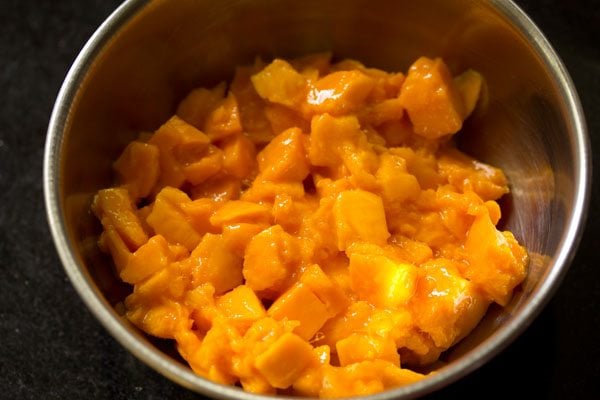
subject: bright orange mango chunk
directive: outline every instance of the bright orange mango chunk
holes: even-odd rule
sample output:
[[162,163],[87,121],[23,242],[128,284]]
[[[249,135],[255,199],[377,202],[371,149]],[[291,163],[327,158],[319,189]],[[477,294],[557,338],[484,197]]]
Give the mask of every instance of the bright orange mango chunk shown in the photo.
[[306,286],[302,284],[296,284],[279,297],[271,306],[268,311],[269,316],[279,320],[286,318],[291,321],[296,321],[300,324],[293,331],[305,340],[309,340],[322,326],[328,318],[330,314],[326,305]]
[[270,181],[303,181],[309,173],[309,167],[306,155],[305,144],[306,140],[301,131],[297,128],[290,128],[277,136],[259,153],[257,158],[260,173],[258,179],[262,179]]
[[307,101],[309,110],[316,114],[329,113],[333,115],[339,115],[356,112],[363,106],[367,97],[376,84],[373,79],[361,72],[356,70],[350,71],[340,71],[331,73],[315,82],[308,92]]
[[255,364],[258,370],[269,382],[273,387],[283,389],[290,387],[314,358],[311,345],[298,336],[292,333],[286,333],[279,338],[271,347],[257,358]]
[[121,155],[114,164],[114,168],[117,173],[119,180],[128,191],[134,201],[149,196],[158,179],[159,173],[159,151],[157,147],[153,145],[137,141],[132,141],[125,149]]
[[372,193],[361,190],[349,190],[340,193],[336,199],[333,208],[333,212],[336,226],[337,244],[339,250],[344,250],[354,242],[359,241],[369,242],[382,245],[385,244],[390,235],[387,229],[385,213],[381,198]]
[[286,61],[279,59],[275,59],[272,63],[267,66],[260,72],[252,76],[251,80],[258,95],[266,100],[292,108],[297,107],[304,98],[307,88],[306,79],[299,73]]
[[430,139],[434,139],[447,135],[456,133],[460,130],[465,113],[462,97],[456,86],[448,69],[442,60],[438,58],[434,60],[425,57],[421,57],[410,67],[409,72],[403,84],[399,98],[402,105],[406,110],[417,134]]

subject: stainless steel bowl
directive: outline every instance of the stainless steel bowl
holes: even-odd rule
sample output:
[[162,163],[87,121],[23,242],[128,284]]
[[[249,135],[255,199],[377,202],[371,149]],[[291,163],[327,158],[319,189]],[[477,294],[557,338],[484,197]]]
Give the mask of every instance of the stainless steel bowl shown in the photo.
[[245,399],[260,398],[231,387],[221,386],[194,375],[190,369],[120,317],[115,308],[128,291],[113,275],[109,261],[96,248],[98,225],[89,211],[90,199],[98,189],[111,184],[111,163],[123,148],[140,130],[153,130],[173,112],[176,104],[189,89],[231,77],[235,65],[250,63],[254,56],[293,56],[321,50],[332,50],[335,56],[357,58],[368,65],[389,70],[404,70],[420,55],[442,56],[456,73],[468,67],[479,70],[487,80],[489,98],[460,134],[460,146],[468,152],[507,171],[513,194],[504,202],[505,224],[529,250],[531,257],[528,277],[507,308],[492,308],[473,333],[445,355],[449,363],[435,374],[415,384],[375,395],[373,399],[417,397],[446,385],[472,371],[494,356],[528,326],[552,295],[568,269],[581,236],[590,190],[590,152],[583,115],[573,84],[558,56],[537,28],[517,6],[507,0],[431,0],[426,2],[383,0],[278,1],[262,0],[129,0],[113,13],[91,38],[74,63],[59,93],[49,126],[46,148],[44,176],[47,213],[56,246],[69,278],[91,311],[118,341],[146,364],[183,386],[212,397]]

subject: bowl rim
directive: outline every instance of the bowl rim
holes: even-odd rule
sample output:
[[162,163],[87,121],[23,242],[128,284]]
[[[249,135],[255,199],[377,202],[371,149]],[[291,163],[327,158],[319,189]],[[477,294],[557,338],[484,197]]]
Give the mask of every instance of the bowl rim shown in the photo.
[[[90,311],[118,342],[140,360],[167,378],[193,391],[216,398],[234,398],[242,400],[257,400],[272,397],[249,393],[237,388],[218,384],[196,375],[186,366],[170,357],[152,345],[134,328],[125,322],[107,301],[86,272],[82,261],[75,256],[76,252],[69,238],[61,205],[60,174],[63,135],[70,113],[70,107],[93,62],[113,35],[147,5],[152,0],[127,0],[116,9],[100,26],[85,44],[73,63],[59,91],[49,122],[45,147],[43,172],[44,196],[47,218],[53,240],[63,267],[75,289]],[[556,84],[566,106],[570,119],[567,124],[574,134],[573,159],[576,191],[571,215],[566,230],[557,246],[555,265],[534,295],[514,318],[510,319],[506,324],[459,360],[443,368],[430,377],[409,385],[363,397],[370,400],[381,400],[395,398],[413,398],[427,394],[446,386],[482,366],[505,348],[524,331],[552,297],[570,267],[582,237],[590,199],[592,171],[589,140],[583,110],[574,85],[563,63],[541,31],[519,6],[512,1],[500,0],[489,0],[490,6],[509,22],[514,25],[531,45]],[[300,397],[276,396],[280,398],[297,399]]]

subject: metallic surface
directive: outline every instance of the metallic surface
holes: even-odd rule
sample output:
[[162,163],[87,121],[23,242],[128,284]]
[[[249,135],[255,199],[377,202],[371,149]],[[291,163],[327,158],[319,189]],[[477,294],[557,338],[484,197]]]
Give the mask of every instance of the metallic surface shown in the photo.
[[293,56],[321,50],[332,50],[336,58],[353,57],[370,66],[393,70],[405,70],[419,55],[442,56],[456,74],[469,67],[479,70],[488,80],[485,100],[459,136],[460,147],[480,159],[503,168],[511,181],[512,193],[503,203],[503,228],[510,229],[531,253],[529,277],[506,309],[492,308],[474,332],[444,356],[448,364],[430,377],[415,384],[369,397],[374,399],[413,398],[432,391],[460,378],[490,359],[527,327],[551,296],[567,270],[579,241],[586,215],[591,178],[590,152],[583,115],[573,84],[556,54],[536,27],[514,4],[503,0],[434,0],[426,2],[380,0],[284,1],[262,0],[131,0],[124,3],[95,33],[73,64],[56,101],[47,136],[44,173],[46,208],[56,247],[70,279],[88,307],[117,340],[148,365],[182,385],[212,397],[245,399],[262,398],[233,388],[214,384],[195,375],[160,343],[146,337],[119,315],[115,308],[129,290],[115,279],[109,261],[97,251],[96,238],[100,228],[88,209],[93,192],[111,183],[111,163],[123,148],[139,131],[153,130],[174,111],[175,105],[189,89],[232,77],[234,65],[251,62],[255,56]]

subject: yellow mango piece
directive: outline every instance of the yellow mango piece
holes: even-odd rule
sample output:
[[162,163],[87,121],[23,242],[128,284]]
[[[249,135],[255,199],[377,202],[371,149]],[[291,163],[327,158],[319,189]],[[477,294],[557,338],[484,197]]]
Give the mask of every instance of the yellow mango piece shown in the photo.
[[340,193],[336,199],[333,208],[333,213],[335,221],[338,250],[343,251],[354,242],[358,241],[369,242],[381,245],[384,245],[390,235],[387,228],[385,213],[382,201],[380,197],[372,193],[361,190],[348,190]]
[[308,93],[306,102],[311,113],[316,114],[328,113],[334,115],[341,115],[355,112],[363,106],[367,97],[375,85],[375,80],[361,72],[356,70],[350,71],[339,71],[331,73],[320,79],[313,84]]
[[227,324],[214,324],[204,337],[202,344],[198,352],[193,357],[195,362],[190,364],[195,367],[195,372],[215,382],[227,385],[232,385],[237,381],[232,363],[232,359],[235,353],[232,347],[240,340],[240,336],[236,329],[231,325]]
[[211,225],[224,227],[223,226],[232,224],[245,222],[250,223],[267,223],[271,220],[270,209],[266,206],[251,202],[239,200],[231,200],[226,203],[213,214],[210,219]]
[[116,269],[117,273],[120,273],[128,264],[132,254],[126,244],[113,226],[108,226],[101,235],[99,242],[99,247],[110,254]]
[[152,227],[155,232],[163,236],[171,243],[184,245],[190,251],[194,249],[201,240],[201,236],[194,228],[189,216],[182,211],[180,204],[192,203],[187,195],[178,189],[166,187],[157,195],[152,210],[147,219],[148,224]]
[[234,94],[238,100],[241,122],[245,133],[252,142],[256,145],[264,145],[274,137],[273,133],[271,129],[270,123],[265,114],[265,102],[256,91],[250,77],[257,72],[257,69],[253,67],[237,67],[234,78],[230,86],[230,92]]
[[411,304],[415,325],[422,331],[427,333],[439,349],[445,350],[464,337],[475,327],[486,311],[489,303],[475,285],[462,277],[455,263],[449,260],[439,258],[422,264],[416,292]]
[[215,294],[221,294],[238,286],[243,283],[242,268],[242,259],[232,251],[229,245],[222,235],[218,235],[207,233],[191,254],[190,259],[192,266],[193,285],[196,286],[202,283],[211,283],[215,289]]
[[248,327],[255,321],[266,316],[266,312],[262,304],[252,289],[245,285],[240,285],[216,300],[216,306],[223,315],[238,326],[243,326]]
[[364,122],[373,126],[379,126],[387,122],[401,120],[405,111],[399,98],[392,98],[383,100],[371,106],[362,118]]
[[135,211],[130,197],[127,190],[123,188],[101,189],[94,198],[92,205],[93,212],[100,221],[105,229],[111,226],[113,227],[130,250],[134,251],[142,245],[147,242],[148,238]]
[[370,253],[356,247],[348,249],[350,261],[349,265],[350,285],[360,298],[369,301],[374,305],[392,309],[408,303],[415,291],[418,269],[414,265],[396,261],[384,255]]
[[353,364],[343,367],[330,367],[324,369],[323,380],[328,383],[322,387],[319,396],[325,398],[336,398],[343,397],[362,396],[380,392],[387,389],[403,385],[407,385],[424,378],[424,375],[405,369],[403,369],[387,361],[381,360],[376,360],[372,361],[365,361]]
[[187,202],[187,201],[179,204],[179,206],[183,212],[189,219],[190,224],[196,232],[202,235],[205,233],[218,233],[218,228],[211,224],[210,219],[215,212],[220,207],[220,203],[210,198],[201,198]]
[[273,103],[266,106],[264,110],[266,118],[267,118],[270,124],[273,134],[277,135],[286,130],[292,128],[298,128],[304,132],[308,132],[310,128],[310,122],[303,118],[304,117],[294,110],[282,105]]
[[132,141],[124,150],[113,166],[116,172],[119,181],[127,190],[134,201],[146,197],[150,194],[158,179],[159,173],[159,151],[157,147],[153,145],[136,141]]
[[133,313],[128,313],[127,316],[130,321],[146,332],[157,337],[167,339],[173,339],[176,333],[184,327],[189,327],[190,323],[189,318],[189,313],[186,308],[175,302],[170,301],[164,304],[154,306],[150,308],[143,313],[143,319]]
[[213,321],[221,314],[215,303],[215,290],[211,283],[203,283],[186,293],[184,300],[184,304],[193,310],[192,315],[197,332],[202,335],[206,334],[213,324]]
[[417,134],[430,139],[434,139],[457,132],[461,129],[463,119],[465,114],[463,101],[450,73],[443,61],[439,58],[432,60],[426,57],[422,57],[413,63],[403,84],[399,98],[403,107],[407,112]]
[[300,282],[307,286],[318,298],[326,306],[328,313],[328,319],[336,315],[348,307],[350,303],[350,301],[340,286],[329,278],[329,277],[317,264],[313,264],[305,269],[300,278]]
[[414,200],[418,197],[421,190],[419,183],[416,177],[408,173],[406,167],[406,163],[403,158],[387,153],[380,155],[380,165],[376,175],[377,180],[381,187],[382,199],[389,204],[399,202],[403,202],[407,200]]
[[330,349],[328,345],[324,345],[313,348],[313,352],[317,359],[311,363],[304,371],[299,378],[294,381],[293,386],[294,394],[309,397],[318,397],[320,391],[323,384],[323,369],[330,365]]
[[254,290],[257,291],[268,289],[276,291],[280,291],[285,288],[287,282],[291,277],[297,266],[300,260],[300,250],[295,238],[288,234],[279,225],[275,225],[254,236],[247,246],[244,260],[243,273],[247,285]]
[[179,104],[176,114],[185,121],[200,130],[204,129],[205,123],[211,113],[224,98],[226,84],[223,82],[211,89],[199,88],[192,90]]
[[128,261],[124,269],[120,271],[120,278],[124,281],[132,284],[136,284],[162,269],[167,267],[174,258],[170,251],[168,243],[163,236],[157,235],[152,237],[143,245],[135,251]]
[[498,231],[491,220],[486,208],[477,215],[467,235],[464,248],[468,263],[463,272],[464,276],[483,291],[490,299],[501,305],[506,305],[515,286],[523,280],[526,274],[527,260],[527,255],[523,248],[517,243],[512,234]]
[[305,193],[303,183],[299,182],[281,182],[259,181],[255,180],[251,187],[244,192],[241,197],[242,200],[256,202],[273,202],[278,195],[284,194],[288,195],[293,199],[299,199],[304,197]]
[[464,106],[464,113],[463,118],[467,117],[472,113],[476,106],[482,90],[484,81],[482,75],[476,71],[471,69],[469,69],[454,78],[454,82],[461,96]]
[[223,163],[223,152],[218,148],[214,146],[210,146],[206,154],[196,161],[189,163],[182,168],[183,175],[187,181],[195,185],[197,185],[205,181],[209,178],[215,175],[222,169]]
[[306,340],[312,338],[317,331],[321,328],[330,315],[326,306],[307,286],[297,283],[277,299],[268,310],[268,315],[277,320],[281,320],[285,318],[291,321],[296,321],[300,324],[294,329],[294,333]]
[[457,149],[447,149],[440,153],[439,166],[439,173],[443,177],[460,192],[465,192],[472,191],[476,193],[485,201],[498,199],[509,191],[507,179],[502,170],[475,160]]
[[279,59],[275,59],[274,61],[259,72],[251,77],[252,82],[256,91],[260,97],[271,102],[283,105],[292,108],[298,107],[306,95],[307,86],[306,79],[299,73],[286,61]]
[[240,134],[241,135],[235,135],[227,139],[222,146],[223,154],[223,170],[228,174],[238,179],[242,179],[252,174],[256,167],[256,148],[253,142],[245,136]]
[[444,182],[443,176],[438,171],[438,163],[434,155],[430,152],[424,149],[417,149],[416,151],[409,147],[396,147],[389,150],[395,156],[399,156],[405,160],[408,173],[416,177],[421,189],[434,189]]
[[320,76],[326,75],[329,71],[331,64],[332,52],[320,52],[318,53],[310,54],[296,58],[292,59],[290,63],[297,71],[312,70],[316,70]]
[[344,148],[358,141],[361,135],[359,120],[355,116],[335,117],[328,114],[323,114],[314,116],[311,122],[310,145],[308,154],[310,163],[315,166],[323,166],[336,167],[340,162],[344,152]]
[[388,361],[396,365],[400,365],[400,359],[394,341],[389,338],[384,338],[377,336],[362,334],[353,334],[336,342],[336,350],[341,367],[363,361],[380,359]]
[[223,226],[223,235],[230,245],[233,251],[241,257],[245,255],[246,248],[251,239],[262,231],[267,228],[267,225],[263,224],[241,222],[241,223],[230,224]]
[[177,116],[174,116],[160,127],[150,139],[148,143],[158,147],[160,152],[159,160],[160,168],[160,172],[158,184],[159,188],[165,186],[180,187],[185,180],[185,176],[183,172],[183,167],[191,162],[199,160],[203,156],[209,145],[210,141],[208,137],[203,133]]
[[242,128],[238,104],[235,95],[230,92],[226,98],[222,100],[212,112],[207,117],[204,127],[204,131],[213,142],[235,134],[238,134],[242,132]]
[[299,128],[290,128],[277,136],[259,153],[257,157],[260,174],[257,179],[271,181],[303,181],[309,173],[309,167],[306,155],[305,144],[306,140]]
[[266,351],[257,357],[255,363],[257,369],[269,382],[273,387],[283,389],[290,387],[298,377],[300,377],[305,368],[310,364],[314,357],[312,350],[312,346],[298,336],[292,333],[285,333]]
[[198,185],[194,186],[190,189],[190,194],[193,199],[207,198],[219,202],[224,202],[230,200],[234,200],[240,198],[241,187],[241,183],[239,179],[220,174],[220,173],[209,178],[205,181]]

